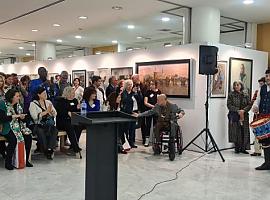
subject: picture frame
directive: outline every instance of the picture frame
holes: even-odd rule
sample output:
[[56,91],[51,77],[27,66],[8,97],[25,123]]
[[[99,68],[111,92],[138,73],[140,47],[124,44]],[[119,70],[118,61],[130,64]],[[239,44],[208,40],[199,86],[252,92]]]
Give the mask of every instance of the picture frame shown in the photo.
[[232,90],[234,80],[235,81],[242,81],[242,82],[244,86],[244,93],[247,93],[250,97],[251,99],[252,87],[252,82],[253,64],[253,60],[249,59],[241,58],[237,58],[231,57],[229,60],[229,92],[233,91]]
[[210,98],[226,98],[227,88],[227,78],[228,62],[226,61],[217,61],[217,66],[218,72],[211,77],[212,78],[211,85],[211,89]]
[[161,90],[161,92],[165,94],[171,98],[190,98],[191,78],[191,59],[185,59],[181,60],[168,60],[148,62],[136,63],[136,73],[139,74],[140,81],[148,85],[150,81],[157,81],[157,88]]
[[133,74],[133,67],[124,67],[122,68],[111,68],[111,76],[115,76],[117,80],[121,80],[122,79],[126,80],[127,79],[131,79],[131,77]]
[[72,82],[75,78],[79,78],[81,82],[81,85],[84,89],[86,86],[86,70],[72,70]]

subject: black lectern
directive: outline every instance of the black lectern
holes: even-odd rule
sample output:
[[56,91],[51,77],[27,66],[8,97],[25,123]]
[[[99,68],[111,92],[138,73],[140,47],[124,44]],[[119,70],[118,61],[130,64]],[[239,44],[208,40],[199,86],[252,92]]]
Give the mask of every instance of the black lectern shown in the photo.
[[85,200],[117,200],[117,182],[118,160],[118,148],[117,144],[118,132],[119,124],[127,122],[136,121],[136,118],[122,112],[114,111],[116,112],[95,112],[87,113],[86,117],[76,113],[72,113],[72,124],[76,125],[80,124],[86,126],[87,130],[86,141],[86,169],[85,192]]

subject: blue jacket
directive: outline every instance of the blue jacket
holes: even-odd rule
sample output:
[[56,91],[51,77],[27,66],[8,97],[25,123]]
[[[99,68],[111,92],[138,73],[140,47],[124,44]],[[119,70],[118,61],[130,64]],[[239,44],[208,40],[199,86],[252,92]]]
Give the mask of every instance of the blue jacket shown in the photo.
[[86,101],[87,107],[87,112],[100,111],[100,101],[96,99],[94,102],[95,103],[91,106],[90,106],[88,101]]

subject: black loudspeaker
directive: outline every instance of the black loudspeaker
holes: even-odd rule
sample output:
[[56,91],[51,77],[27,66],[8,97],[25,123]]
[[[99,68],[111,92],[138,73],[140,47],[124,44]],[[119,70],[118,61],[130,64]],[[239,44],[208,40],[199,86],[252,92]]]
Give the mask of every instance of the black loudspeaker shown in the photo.
[[199,74],[208,75],[213,75],[217,73],[217,55],[218,49],[216,46],[212,46],[200,45],[199,49]]

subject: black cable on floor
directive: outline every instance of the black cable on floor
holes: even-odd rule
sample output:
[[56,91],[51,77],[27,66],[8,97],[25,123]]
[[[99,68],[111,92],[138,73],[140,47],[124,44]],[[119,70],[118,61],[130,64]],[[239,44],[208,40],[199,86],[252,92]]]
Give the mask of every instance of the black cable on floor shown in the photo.
[[141,195],[138,199],[139,200],[140,200],[147,195],[148,195],[154,191],[157,186],[165,183],[171,182],[177,180],[179,176],[178,176],[180,172],[181,172],[185,169],[187,168],[193,163],[197,161],[206,155],[208,154],[204,154],[200,156],[191,161],[184,167],[177,171],[175,175],[175,178],[170,179],[156,183],[152,188],[151,190]]

